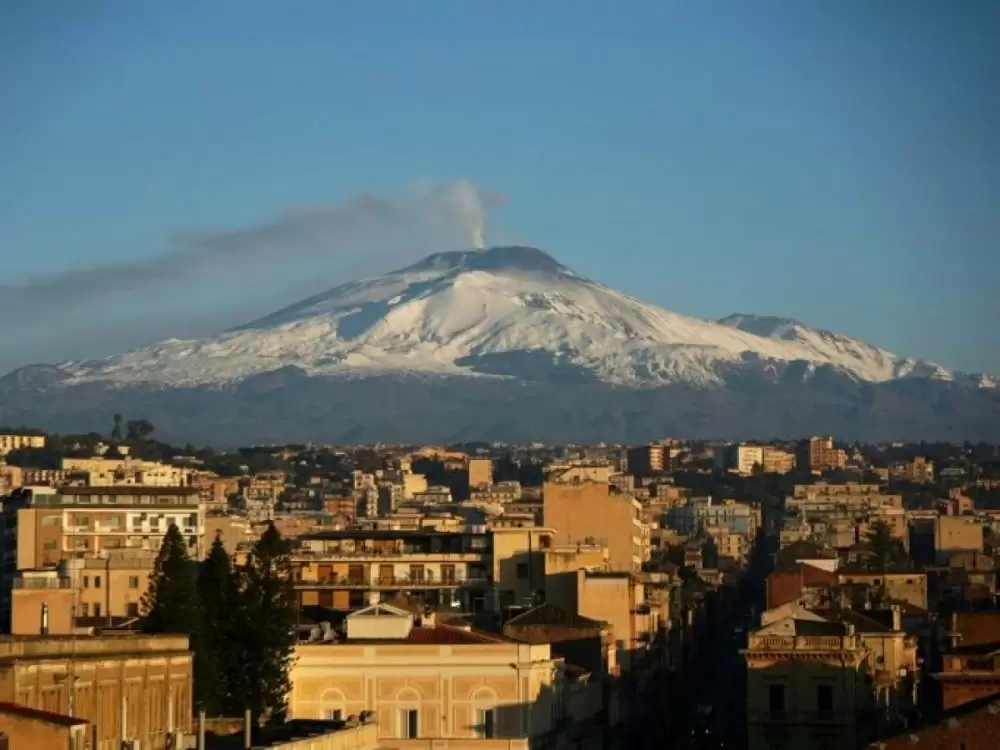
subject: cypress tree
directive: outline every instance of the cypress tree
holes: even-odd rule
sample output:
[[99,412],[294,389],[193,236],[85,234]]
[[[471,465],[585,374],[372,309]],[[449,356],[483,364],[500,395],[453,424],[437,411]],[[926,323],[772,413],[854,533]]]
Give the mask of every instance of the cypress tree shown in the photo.
[[204,646],[214,668],[210,675],[203,675],[205,703],[202,708],[210,715],[238,715],[242,708],[233,705],[231,684],[238,668],[238,642],[236,634],[241,604],[238,589],[238,583],[231,559],[218,534],[206,558],[199,565],[197,587],[203,613],[204,631]]
[[293,651],[297,637],[297,609],[288,545],[272,523],[254,546],[242,571],[240,597],[242,604],[238,611],[239,666],[234,679],[234,701],[251,710],[254,729],[262,716],[278,723],[283,720],[287,710],[287,696],[290,691],[290,672]]
[[194,662],[194,700],[199,709],[214,700],[211,694],[213,679],[212,675],[217,671],[210,652],[205,649],[203,612],[197,588],[197,566],[188,556],[185,541],[175,524],[171,524],[164,538],[155,563],[154,573],[142,600],[142,630],[148,633],[188,634]]

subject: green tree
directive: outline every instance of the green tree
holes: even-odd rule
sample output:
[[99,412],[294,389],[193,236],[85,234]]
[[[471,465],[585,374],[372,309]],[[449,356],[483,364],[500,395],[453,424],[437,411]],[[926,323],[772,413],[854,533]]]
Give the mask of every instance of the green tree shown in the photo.
[[115,413],[113,416],[113,427],[111,435],[112,440],[121,442],[122,438],[122,422],[123,416],[119,413]]
[[883,521],[877,520],[871,524],[865,535],[871,549],[871,555],[869,559],[871,567],[878,569],[884,569],[891,566],[895,562],[899,561],[904,556],[904,552],[901,540],[894,537],[890,526]]
[[297,634],[297,605],[293,583],[288,544],[271,524],[254,546],[242,571],[237,633],[240,642],[238,666],[232,685],[234,702],[251,710],[254,730],[262,717],[279,722],[283,720],[287,709],[287,696],[290,689],[289,673]]
[[238,670],[239,644],[236,634],[242,604],[239,595],[238,580],[230,558],[218,534],[206,558],[198,566],[197,589],[202,609],[204,628],[204,647],[214,668],[211,674],[203,676],[205,702],[202,708],[210,715],[236,715],[244,709],[233,705],[231,685]]
[[215,700],[211,692],[213,681],[212,676],[217,670],[210,652],[205,648],[203,611],[197,588],[197,566],[188,556],[185,541],[175,524],[171,524],[163,540],[149,585],[142,599],[142,630],[149,633],[187,634],[194,661],[194,700],[199,709]]

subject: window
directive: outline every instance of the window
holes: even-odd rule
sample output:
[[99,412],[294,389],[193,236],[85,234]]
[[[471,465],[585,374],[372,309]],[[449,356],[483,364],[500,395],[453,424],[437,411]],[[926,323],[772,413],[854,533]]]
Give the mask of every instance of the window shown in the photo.
[[126,604],[126,612],[128,617],[139,617],[139,604],[135,602],[131,602]]
[[476,726],[476,730],[481,738],[495,738],[495,709],[486,709],[477,711]]
[[128,587],[131,589],[137,589],[139,586],[139,576],[129,576],[128,583]]
[[89,585],[90,581],[89,576],[84,576],[83,579],[83,587],[85,588],[89,588]]
[[57,549],[57,540],[45,540],[43,543],[43,549],[51,551]]
[[329,721],[341,721],[342,719],[343,713],[341,709],[328,709],[325,713],[325,719]]
[[198,523],[198,518],[197,514],[191,514],[188,516],[187,525],[189,527],[197,527]]
[[400,738],[407,739],[415,739],[419,737],[419,712],[415,709],[402,709],[399,713],[399,730]]
[[785,686],[782,684],[771,684],[768,689],[768,701],[769,711],[773,713],[784,713],[785,709]]
[[832,713],[833,709],[833,689],[831,685],[817,685],[817,708],[820,713]]
[[94,588],[99,589],[101,588],[101,577],[99,576],[95,576],[94,579]]
[[93,608],[94,612],[93,613],[95,617],[100,617],[101,615],[101,605],[98,603],[94,603]]
[[55,515],[51,516],[47,516],[42,519],[42,527],[48,527],[59,526],[61,523],[61,516]]

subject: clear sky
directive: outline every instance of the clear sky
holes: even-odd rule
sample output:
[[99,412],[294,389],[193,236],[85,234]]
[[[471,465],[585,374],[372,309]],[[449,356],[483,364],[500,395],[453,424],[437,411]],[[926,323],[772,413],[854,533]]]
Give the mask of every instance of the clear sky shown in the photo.
[[[581,273],[678,312],[713,319],[735,311],[783,315],[966,370],[1000,372],[1000,4],[995,0],[880,2],[869,0],[808,0],[457,2],[54,1],[6,0],[0,14],[0,372],[28,362],[96,355],[164,338],[209,334],[364,273],[387,270],[432,244],[413,182],[466,180],[510,199],[491,208],[487,240],[539,246]],[[356,223],[362,192],[406,207],[407,219],[387,233],[371,215]],[[244,240],[259,250],[241,255]]]

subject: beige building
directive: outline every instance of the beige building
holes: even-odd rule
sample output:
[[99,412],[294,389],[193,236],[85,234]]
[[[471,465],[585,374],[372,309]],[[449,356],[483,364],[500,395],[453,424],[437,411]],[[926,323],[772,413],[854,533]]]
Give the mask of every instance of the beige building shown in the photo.
[[481,488],[493,486],[493,463],[491,459],[485,458],[470,458],[468,462],[467,473],[468,471],[468,484],[470,488]]
[[545,526],[555,530],[555,542],[560,545],[580,543],[597,544],[608,547],[610,567],[615,570],[638,571],[649,556],[649,528],[642,520],[642,505],[629,494],[614,492],[609,484],[597,482],[549,482],[543,485],[543,521]]
[[302,605],[318,605],[340,610],[354,610],[373,604],[398,593],[403,593],[433,606],[455,607],[467,611],[486,609],[490,600],[493,564],[492,555],[492,535],[485,532],[458,532],[425,530],[354,529],[339,531],[326,531],[303,537],[292,554],[292,563],[299,600]]
[[777,447],[768,445],[764,447],[762,455],[762,467],[764,472],[771,473],[785,474],[793,471],[796,467],[796,458],[794,453]]
[[982,521],[974,515],[944,515],[934,518],[934,542],[936,562],[940,564],[947,564],[952,555],[961,552],[982,552],[984,540]]
[[118,459],[96,458],[79,459],[75,458],[62,458],[62,469],[67,472],[85,477],[87,486],[96,487],[127,485],[144,485],[160,487],[185,486],[190,484],[192,469],[127,457]]
[[895,463],[889,467],[889,478],[925,483],[934,481],[934,462],[928,460],[924,457],[915,457],[912,461]]
[[83,735],[97,738],[95,750],[120,750],[123,740],[135,740],[142,749],[161,750],[167,747],[169,734],[179,732],[190,735],[192,728],[192,661],[186,636],[117,634],[113,636],[8,636],[0,638],[0,702],[17,704],[21,707],[74,717],[90,723]]
[[786,509],[812,513],[827,512],[842,510],[853,512],[883,508],[903,509],[902,494],[883,493],[879,484],[862,484],[849,482],[844,484],[836,484],[818,483],[810,485],[795,485],[791,496],[785,498]]
[[46,437],[43,435],[5,433],[0,435],[0,457],[5,456],[12,451],[26,449],[37,449],[44,448],[46,443]]
[[64,559],[55,569],[19,571],[12,580],[10,632],[16,634],[38,633],[44,616],[61,618],[69,611],[77,618],[93,618],[98,621],[117,622],[136,619],[140,614],[142,597],[148,588],[150,578],[153,572],[156,552],[141,550],[112,550],[98,557]]
[[[335,641],[302,643],[297,647],[291,675],[290,714],[295,718],[343,718],[351,715],[375,717],[382,747],[391,748],[516,748],[523,750],[551,741],[556,748],[560,734],[570,730],[575,709],[589,697],[583,677],[552,656],[549,644],[526,644],[497,635],[437,624],[382,603],[347,616],[342,636]],[[600,700],[592,704],[593,715],[600,710]]]
[[623,571],[609,571],[594,569],[561,570],[556,568],[547,575],[546,603],[587,618],[605,623],[611,628],[615,645],[615,663],[620,670],[627,672],[644,659],[650,642],[660,625],[657,615],[646,602],[644,584],[633,574]]
[[495,584],[498,598],[497,605],[503,610],[512,605],[530,605],[535,601],[537,594],[545,588],[545,563],[547,551],[553,547],[554,529],[519,524],[508,527],[497,525],[491,527],[492,543],[492,579]]
[[813,437],[804,442],[800,448],[800,456],[797,462],[799,467],[817,471],[844,468],[848,462],[845,450],[835,448],[832,437],[824,436],[822,437]]
[[884,571],[845,567],[836,571],[839,585],[860,585],[882,589],[890,599],[907,603],[924,610],[928,610],[927,585],[927,575],[922,571]]
[[864,664],[868,653],[861,640],[848,626],[805,611],[801,611],[768,623],[749,636],[747,648],[743,652],[747,668],[748,750],[772,750],[777,747],[792,750],[853,750],[859,747],[857,717],[860,709],[868,704]]
[[[169,525],[175,524],[187,541],[192,557],[201,558],[204,524],[196,489],[175,487],[152,487],[135,485],[111,487],[24,488],[6,501],[0,514],[3,577],[0,581],[0,622],[10,622],[12,578],[15,572],[53,568],[63,560],[93,558],[99,561],[85,565],[118,567],[117,560],[126,560],[120,574],[127,579],[142,574],[132,567],[143,552],[156,554]],[[100,603],[100,617],[108,613],[107,602],[87,598],[90,615]],[[118,599],[114,600],[116,613],[127,616],[129,599],[120,600],[124,609],[118,609]],[[109,579],[102,577],[102,585]]]

